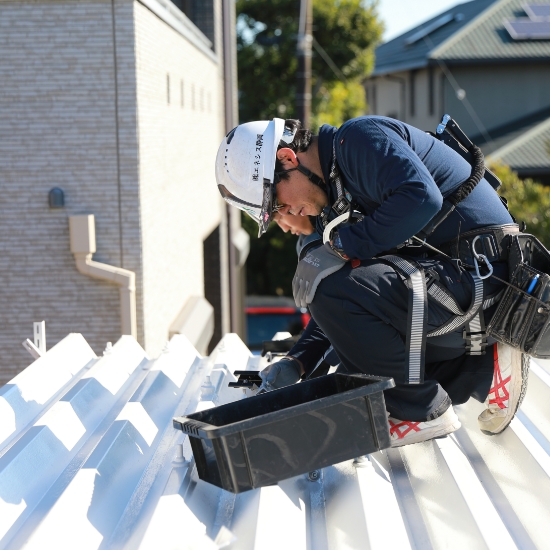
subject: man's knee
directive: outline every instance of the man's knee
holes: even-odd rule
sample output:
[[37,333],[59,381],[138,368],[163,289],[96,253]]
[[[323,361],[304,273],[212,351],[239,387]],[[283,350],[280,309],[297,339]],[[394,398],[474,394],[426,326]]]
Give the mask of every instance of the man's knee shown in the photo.
[[312,302],[309,306],[309,309],[312,316],[318,324],[322,324],[322,320],[328,312],[334,310],[334,306],[337,302],[335,295],[330,291],[330,287],[323,284],[327,281],[323,281],[318,287],[314,298]]
[[330,275],[321,281],[317,288],[312,302],[309,307],[314,318],[318,315],[331,310],[337,303],[341,303],[342,297],[342,292],[347,282],[347,275],[343,277],[343,273],[347,266],[346,265],[343,269]]
[[360,267],[352,268],[350,264],[321,281],[316,291],[314,299],[310,307],[314,317],[326,314],[330,315],[330,310],[336,308],[342,308],[345,302],[354,313],[360,308],[371,312],[388,322],[390,321],[385,312],[390,311],[397,315],[406,315],[406,310],[408,306],[408,290],[404,283],[402,278],[393,268],[378,260],[374,259],[361,262]]

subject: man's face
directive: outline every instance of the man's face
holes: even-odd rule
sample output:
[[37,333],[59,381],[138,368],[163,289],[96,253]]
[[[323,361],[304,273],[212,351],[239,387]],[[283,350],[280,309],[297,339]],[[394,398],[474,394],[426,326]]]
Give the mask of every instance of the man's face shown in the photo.
[[286,234],[289,230],[294,235],[309,235],[313,233],[314,229],[308,216],[296,216],[289,214],[283,216],[282,214],[276,213],[273,219]]
[[278,204],[285,205],[278,211],[284,216],[288,214],[296,216],[318,216],[322,210],[328,203],[328,198],[325,192],[318,186],[314,184],[304,175],[296,170],[288,174],[288,179],[282,180],[278,183],[276,191]]

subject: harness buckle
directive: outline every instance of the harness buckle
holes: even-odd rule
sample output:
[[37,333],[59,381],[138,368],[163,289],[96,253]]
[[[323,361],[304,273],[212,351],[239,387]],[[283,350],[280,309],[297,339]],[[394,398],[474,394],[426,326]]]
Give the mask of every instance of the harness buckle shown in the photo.
[[400,249],[404,247],[409,247],[420,248],[424,246],[426,239],[420,240],[422,239],[418,239],[414,240],[413,238],[408,239],[402,243],[396,246],[396,249]]
[[347,212],[350,208],[350,203],[347,198],[343,195],[341,195],[332,206],[332,210],[338,215],[340,215]]

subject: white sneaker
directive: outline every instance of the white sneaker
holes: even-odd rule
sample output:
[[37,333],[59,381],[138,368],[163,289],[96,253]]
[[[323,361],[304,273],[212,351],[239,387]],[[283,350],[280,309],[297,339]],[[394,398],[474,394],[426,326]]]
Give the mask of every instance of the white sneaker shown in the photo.
[[497,343],[494,347],[494,373],[492,385],[485,403],[488,407],[478,416],[478,423],[481,431],[489,435],[497,434],[501,432],[510,424],[522,401],[526,392],[529,364],[529,357],[520,351],[505,344]]
[[404,421],[389,417],[388,418],[390,429],[391,447],[397,447],[420,442],[443,436],[458,430],[462,426],[451,405],[443,415],[433,420],[422,422]]

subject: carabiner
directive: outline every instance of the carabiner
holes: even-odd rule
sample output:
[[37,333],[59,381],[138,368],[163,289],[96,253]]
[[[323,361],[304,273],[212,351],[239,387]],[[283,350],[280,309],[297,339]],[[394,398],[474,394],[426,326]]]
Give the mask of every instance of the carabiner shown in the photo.
[[332,230],[338,225],[347,222],[349,217],[349,213],[347,212],[340,215],[330,222],[328,223],[323,232],[322,239],[323,237],[323,244],[329,242],[332,238]]
[[[472,242],[472,250],[474,257],[474,264],[477,276],[481,279],[486,279],[493,274],[493,268],[491,264],[485,255],[477,253],[475,249],[475,244],[480,237],[479,235],[474,238]],[[479,268],[478,260],[482,261],[486,266],[490,271],[485,275],[481,275]]]
[[[474,264],[477,276],[481,279],[485,279],[489,277],[493,274],[493,268],[489,261],[487,259],[485,255],[480,254],[476,254],[474,257]],[[479,270],[478,258],[485,263],[485,264],[489,270],[489,272],[485,275],[481,275],[480,271]]]

